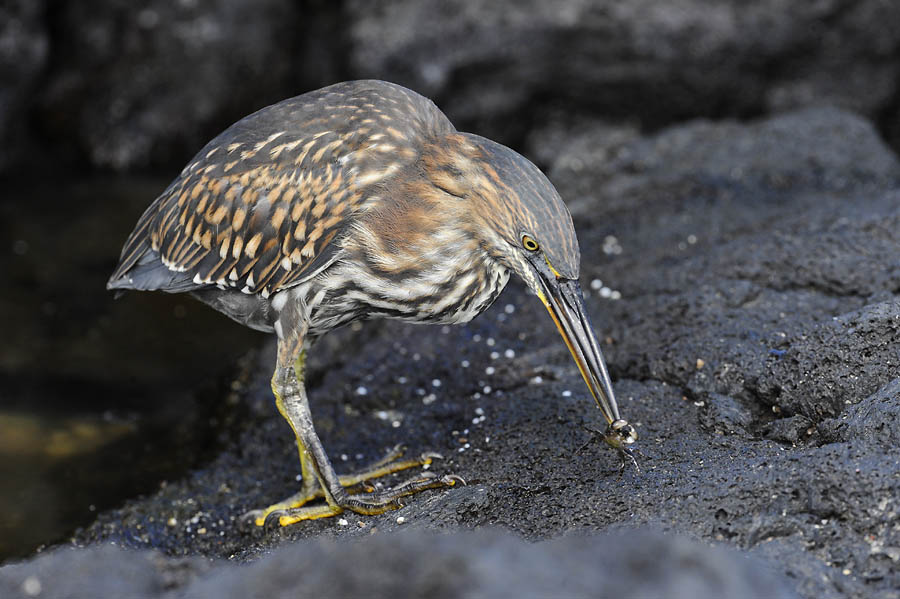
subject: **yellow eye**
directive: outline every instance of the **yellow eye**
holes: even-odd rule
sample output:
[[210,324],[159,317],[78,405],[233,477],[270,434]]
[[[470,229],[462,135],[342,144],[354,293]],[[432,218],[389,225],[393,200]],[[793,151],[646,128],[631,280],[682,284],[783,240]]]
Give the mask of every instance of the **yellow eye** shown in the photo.
[[539,245],[534,239],[527,235],[523,235],[522,241],[524,248],[529,251],[535,251],[539,249]]

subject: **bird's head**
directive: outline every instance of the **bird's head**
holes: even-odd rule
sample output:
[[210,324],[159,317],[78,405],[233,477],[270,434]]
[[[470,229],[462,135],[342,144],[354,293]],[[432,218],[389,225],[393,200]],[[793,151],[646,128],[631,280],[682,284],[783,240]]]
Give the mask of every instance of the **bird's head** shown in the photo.
[[[608,371],[584,304],[579,282],[580,251],[571,216],[555,188],[535,165],[509,148],[473,134],[461,134],[470,150],[471,161],[463,161],[465,195],[473,199],[473,216],[493,257],[520,277],[544,304],[575,360],[577,366],[608,423],[606,441],[619,450],[635,442],[637,436],[633,427],[620,417]],[[461,178],[455,177],[446,181],[451,185]]]

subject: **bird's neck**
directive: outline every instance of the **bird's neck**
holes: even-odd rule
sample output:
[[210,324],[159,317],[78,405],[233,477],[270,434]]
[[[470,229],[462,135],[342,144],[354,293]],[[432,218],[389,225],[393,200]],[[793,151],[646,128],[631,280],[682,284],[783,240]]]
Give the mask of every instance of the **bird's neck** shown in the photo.
[[480,236],[463,199],[443,196],[424,185],[418,188],[412,183],[401,195],[382,199],[357,220],[352,231],[342,242],[345,258],[338,269],[341,277],[353,282],[353,295],[369,316],[388,316],[420,322],[447,323],[466,322],[489,306],[506,284],[509,272],[492,256],[489,245]]

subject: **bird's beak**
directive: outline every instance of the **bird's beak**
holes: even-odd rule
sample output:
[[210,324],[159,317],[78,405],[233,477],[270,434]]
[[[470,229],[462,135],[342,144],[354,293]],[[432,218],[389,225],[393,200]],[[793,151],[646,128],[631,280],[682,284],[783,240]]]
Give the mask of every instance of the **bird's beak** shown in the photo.
[[541,288],[536,290],[539,297],[546,307],[576,362],[578,368],[598,406],[609,424],[606,440],[611,445],[620,449],[626,445],[633,443],[637,437],[633,427],[620,418],[610,377],[588,315],[586,311],[580,286],[577,281],[560,277],[548,263],[548,269],[538,268],[538,280]]

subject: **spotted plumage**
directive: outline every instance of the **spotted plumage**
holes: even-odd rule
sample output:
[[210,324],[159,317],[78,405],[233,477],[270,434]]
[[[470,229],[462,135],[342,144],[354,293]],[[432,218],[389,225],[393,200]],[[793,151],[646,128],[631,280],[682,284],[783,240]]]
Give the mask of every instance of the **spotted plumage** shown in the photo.
[[[160,289],[168,291],[189,291],[213,285],[265,296],[292,285],[333,255],[333,242],[356,212],[377,197],[376,188],[418,157],[423,133],[430,137],[454,132],[451,124],[432,103],[398,86],[367,82],[357,84],[340,84],[268,107],[238,122],[206,145],[144,214],[124,247],[121,261],[110,282],[113,288]],[[323,105],[330,108],[325,116],[319,110]]]
[[[107,287],[189,293],[245,325],[278,334],[278,357],[273,382],[277,405],[296,434],[305,486],[300,494],[254,515],[258,525],[273,513],[282,514],[282,523],[340,513],[344,509],[373,514],[399,506],[398,498],[423,489],[454,484],[455,478],[423,479],[363,497],[347,494],[343,485],[431,461],[425,458],[372,467],[364,477],[337,478],[313,428],[302,380],[304,354],[316,338],[352,320],[385,316],[414,322],[454,324],[469,321],[493,303],[513,273],[522,278],[547,307],[610,426],[606,441],[621,450],[636,438],[632,427],[620,419],[606,368],[583,305],[578,283],[579,251],[570,214],[552,185],[534,165],[510,149],[474,134],[458,132],[433,102],[400,86],[376,80],[341,83],[269,106],[236,123],[204,147],[138,220]],[[327,505],[321,508],[300,507],[316,496],[324,496]]]

